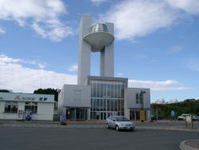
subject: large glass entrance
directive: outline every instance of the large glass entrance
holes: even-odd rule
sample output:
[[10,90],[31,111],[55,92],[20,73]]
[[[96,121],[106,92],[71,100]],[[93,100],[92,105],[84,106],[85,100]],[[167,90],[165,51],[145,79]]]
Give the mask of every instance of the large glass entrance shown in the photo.
[[104,120],[111,115],[124,115],[124,91],[127,86],[127,81],[126,79],[116,78],[104,78],[90,77],[89,83],[91,86],[91,119],[102,120]]
[[91,117],[92,119],[101,120],[106,120],[106,118],[112,115],[117,115],[117,112],[113,111],[112,112],[104,111],[97,111],[95,112],[91,112]]
[[87,108],[66,108],[66,119],[69,120],[87,120]]

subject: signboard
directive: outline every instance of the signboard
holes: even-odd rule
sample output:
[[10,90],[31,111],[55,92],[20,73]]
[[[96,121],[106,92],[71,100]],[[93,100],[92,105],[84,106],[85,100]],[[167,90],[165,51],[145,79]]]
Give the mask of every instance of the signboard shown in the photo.
[[0,100],[7,101],[24,101],[39,102],[54,102],[54,95],[38,94],[22,93],[0,93]]
[[185,117],[185,127],[187,128],[191,125],[192,130],[193,128],[193,126],[192,115],[188,115],[186,116]]
[[192,123],[192,116],[190,115],[191,116],[186,116],[185,118],[187,123]]
[[145,111],[144,110],[140,110],[140,119],[141,121],[145,121],[146,120]]
[[173,109],[171,112],[171,118],[174,119],[175,119],[175,111]]

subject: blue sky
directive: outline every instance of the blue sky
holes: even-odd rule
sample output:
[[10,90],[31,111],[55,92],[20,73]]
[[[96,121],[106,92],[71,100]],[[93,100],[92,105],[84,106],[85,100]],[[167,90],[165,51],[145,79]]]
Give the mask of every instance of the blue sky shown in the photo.
[[[199,90],[199,41],[199,1],[197,0],[84,0],[80,1],[76,0],[20,0],[16,1],[10,0],[2,0],[0,3],[0,89],[9,89],[20,92],[31,92],[35,89],[40,88],[61,88],[63,84],[76,84],[77,76],[78,50],[78,32],[79,22],[82,15],[89,15],[93,16],[93,23],[109,21],[115,23],[115,76],[124,77],[129,77],[129,87],[142,87],[151,88],[151,97],[152,101],[163,98],[168,101],[174,99],[182,100],[188,98],[199,98],[198,92]],[[99,54],[95,52],[92,56],[92,68],[91,75],[99,75]]]

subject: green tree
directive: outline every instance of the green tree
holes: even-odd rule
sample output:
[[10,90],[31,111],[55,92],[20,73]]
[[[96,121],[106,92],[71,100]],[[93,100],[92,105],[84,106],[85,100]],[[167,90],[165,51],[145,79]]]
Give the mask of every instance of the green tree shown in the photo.
[[32,93],[37,94],[53,94],[55,98],[56,103],[58,101],[58,97],[59,91],[58,93],[59,89],[54,89],[52,88],[42,89],[41,88],[36,90]]
[[9,93],[10,91],[6,89],[0,89],[0,92],[4,92]]
[[170,114],[173,109],[176,113],[176,116],[183,114],[183,113],[195,115],[199,115],[199,98],[198,100],[194,99],[187,99],[181,102],[174,103],[168,104],[151,104],[152,112],[152,114],[156,114],[157,109],[158,110],[158,114],[163,118],[165,119],[169,119],[171,114]]

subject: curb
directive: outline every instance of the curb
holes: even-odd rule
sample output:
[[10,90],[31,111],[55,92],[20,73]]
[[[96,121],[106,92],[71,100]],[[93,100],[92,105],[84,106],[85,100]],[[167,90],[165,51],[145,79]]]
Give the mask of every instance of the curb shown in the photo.
[[[14,127],[23,128],[105,128],[105,126],[101,124],[97,125],[82,125],[84,124],[76,125],[69,125],[71,124],[66,125],[54,124],[55,125],[49,124],[0,124],[0,128],[7,128],[11,127],[10,128]],[[192,129],[176,128],[160,127],[146,127],[136,126],[136,129],[141,129],[158,130],[162,130],[179,131],[195,132],[199,132],[199,129]]]
[[195,132],[199,132],[199,129],[191,129],[177,128],[172,128],[158,127],[141,127],[137,126],[136,128],[141,129],[145,129],[158,130],[164,130],[177,131],[182,131]]
[[181,142],[179,147],[180,147],[181,150],[199,150],[199,148],[195,148],[190,146],[186,144],[186,142],[193,141],[198,141],[199,143],[199,140],[197,139],[195,140],[186,140]]

